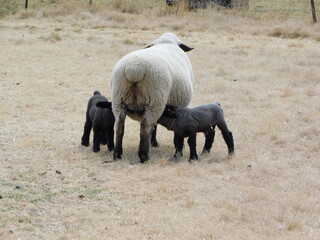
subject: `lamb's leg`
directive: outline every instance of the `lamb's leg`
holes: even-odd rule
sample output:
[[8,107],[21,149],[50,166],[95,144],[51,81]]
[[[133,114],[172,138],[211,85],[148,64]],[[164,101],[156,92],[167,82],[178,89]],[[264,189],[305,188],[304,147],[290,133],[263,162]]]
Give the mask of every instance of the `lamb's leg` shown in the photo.
[[100,150],[101,134],[100,130],[95,126],[93,126],[93,134],[94,132],[93,141],[93,152],[99,152]]
[[107,135],[107,131],[101,131],[101,144],[106,145],[108,142]]
[[124,128],[126,115],[126,109],[122,109],[122,110],[119,117],[116,121],[116,143],[113,156],[114,160],[123,158],[122,157],[123,151],[122,144],[124,132]]
[[198,160],[198,156],[196,150],[196,137],[197,133],[195,132],[194,132],[189,135],[188,142],[190,150],[190,157],[189,161],[194,160]]
[[207,133],[205,133],[205,143],[202,153],[209,153],[212,147],[212,145],[214,141],[215,133],[215,129],[214,131],[215,125],[212,129],[211,127]]
[[159,145],[156,137],[157,129],[157,125],[155,125],[152,131],[151,136],[151,146],[154,147],[158,147]]
[[154,126],[153,125],[148,123],[146,118],[142,120],[140,124],[140,142],[138,155],[140,159],[140,162],[143,163],[148,160],[149,160],[149,149],[151,136],[151,132]]
[[81,145],[85,146],[89,146],[89,140],[90,134],[92,127],[92,122],[89,118],[85,123],[84,127],[84,131],[81,141]]
[[184,139],[185,138],[181,137],[175,133],[174,134],[174,145],[176,150],[174,156],[174,157],[178,159],[179,158],[183,156],[183,151],[182,153],[183,149]]
[[222,123],[218,125],[219,129],[220,129],[226,144],[227,144],[228,150],[228,154],[231,155],[234,153],[234,142],[232,132],[228,130],[226,123]]
[[107,131],[107,138],[109,152],[110,151],[114,150],[114,129],[113,125],[109,127]]

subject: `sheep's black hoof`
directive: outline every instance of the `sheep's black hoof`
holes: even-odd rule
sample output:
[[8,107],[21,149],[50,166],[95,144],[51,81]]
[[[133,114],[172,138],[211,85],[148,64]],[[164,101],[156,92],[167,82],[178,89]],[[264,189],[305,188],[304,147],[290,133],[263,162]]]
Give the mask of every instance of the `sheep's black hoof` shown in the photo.
[[228,153],[228,155],[232,156],[233,154],[234,156],[234,150],[229,150]]
[[152,141],[151,144],[151,146],[157,148],[155,147],[159,147],[159,145],[157,141]]
[[81,143],[81,145],[86,147],[89,146],[89,141],[86,141],[82,140]]
[[150,159],[148,155],[140,155],[139,158],[140,158],[140,162],[143,163],[149,160]]

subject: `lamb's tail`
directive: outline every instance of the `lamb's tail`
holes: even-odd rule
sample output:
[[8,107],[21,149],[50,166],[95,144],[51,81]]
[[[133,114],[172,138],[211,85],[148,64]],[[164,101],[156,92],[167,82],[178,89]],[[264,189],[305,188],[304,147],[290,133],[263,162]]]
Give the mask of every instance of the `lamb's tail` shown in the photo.
[[101,95],[101,93],[97,90],[95,90],[93,94],[94,95]]
[[146,68],[144,63],[143,62],[135,61],[137,62],[132,62],[125,67],[124,71],[125,77],[126,77],[128,81],[133,82],[140,82],[145,76],[146,72]]
[[218,102],[213,103],[219,106],[220,106],[222,105]]

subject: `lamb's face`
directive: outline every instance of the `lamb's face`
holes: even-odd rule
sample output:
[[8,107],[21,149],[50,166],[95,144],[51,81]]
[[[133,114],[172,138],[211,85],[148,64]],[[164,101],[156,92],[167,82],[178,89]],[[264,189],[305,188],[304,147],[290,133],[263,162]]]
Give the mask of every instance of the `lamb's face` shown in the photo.
[[184,44],[175,34],[171,33],[165,33],[162,35],[154,41],[152,45],[167,44],[173,44],[179,46],[183,51],[187,52],[193,49]]

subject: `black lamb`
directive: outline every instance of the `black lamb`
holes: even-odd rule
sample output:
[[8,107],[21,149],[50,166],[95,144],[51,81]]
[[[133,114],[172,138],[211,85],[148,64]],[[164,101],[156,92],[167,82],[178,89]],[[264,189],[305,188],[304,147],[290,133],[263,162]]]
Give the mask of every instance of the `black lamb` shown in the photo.
[[[94,91],[93,96],[89,99],[86,112],[86,121],[84,127],[84,131],[81,142],[81,145],[85,146],[89,146],[89,139],[91,130],[93,127],[93,152],[100,152],[100,144],[107,144],[110,151],[114,150],[114,127],[115,119],[111,109],[111,103],[98,91]],[[101,100],[110,104],[110,108],[101,108],[96,106]]]
[[234,153],[234,144],[232,132],[228,130],[227,124],[224,117],[224,113],[219,103],[214,103],[212,104],[203,105],[193,108],[173,108],[169,106],[166,107],[162,115],[158,121],[158,123],[170,130],[174,131],[174,144],[176,151],[174,157],[177,158],[182,156],[183,143],[185,137],[188,137],[188,142],[190,149],[190,160],[197,160],[198,158],[196,147],[196,138],[197,132],[204,132],[206,140],[203,149],[203,153],[210,152],[215,136],[215,126],[217,126],[221,131],[228,148],[228,154],[230,155]]

